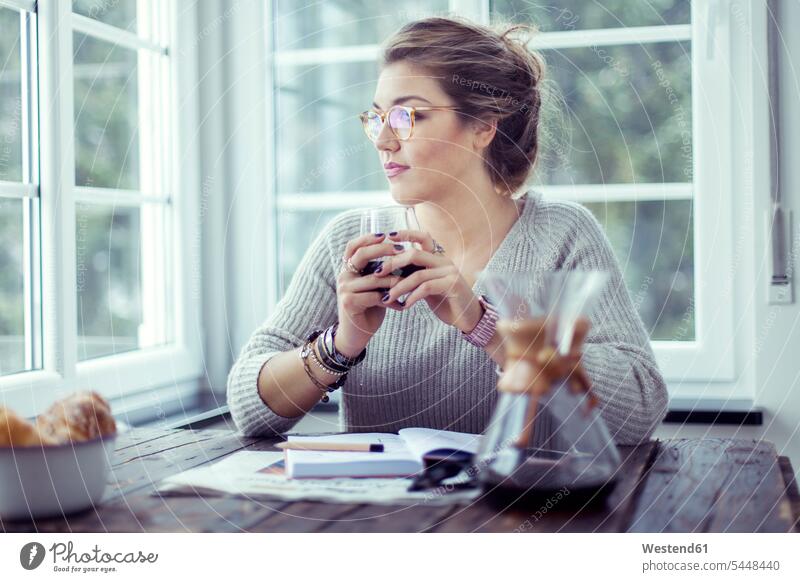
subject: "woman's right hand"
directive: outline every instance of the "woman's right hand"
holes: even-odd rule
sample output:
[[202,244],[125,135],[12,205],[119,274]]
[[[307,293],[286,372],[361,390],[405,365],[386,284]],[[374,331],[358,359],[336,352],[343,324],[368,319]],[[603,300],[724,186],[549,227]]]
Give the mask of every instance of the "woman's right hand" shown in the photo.
[[[387,308],[402,310],[398,304],[387,304],[383,302],[384,292],[379,290],[393,287],[402,279],[396,276],[378,277],[374,274],[362,275],[352,272],[344,265],[337,279],[338,327],[335,339],[336,349],[347,357],[354,357],[361,353],[383,322]],[[401,253],[404,247],[391,243],[384,243],[385,235],[366,234],[350,241],[345,248],[343,260],[349,259],[353,266],[360,271],[364,269],[369,261]]]

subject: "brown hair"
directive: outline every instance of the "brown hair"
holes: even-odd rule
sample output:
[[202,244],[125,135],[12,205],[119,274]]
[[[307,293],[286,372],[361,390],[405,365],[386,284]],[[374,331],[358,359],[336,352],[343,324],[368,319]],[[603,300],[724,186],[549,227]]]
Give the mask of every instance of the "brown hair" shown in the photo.
[[438,79],[443,91],[461,108],[458,113],[465,120],[497,121],[496,135],[486,150],[484,160],[496,190],[512,196],[527,180],[535,164],[539,147],[539,121],[542,98],[542,83],[546,65],[540,54],[527,48],[527,39],[536,29],[525,25],[504,25],[502,31],[475,24],[463,18],[432,17],[407,23],[384,44],[382,66],[402,61],[421,67]]

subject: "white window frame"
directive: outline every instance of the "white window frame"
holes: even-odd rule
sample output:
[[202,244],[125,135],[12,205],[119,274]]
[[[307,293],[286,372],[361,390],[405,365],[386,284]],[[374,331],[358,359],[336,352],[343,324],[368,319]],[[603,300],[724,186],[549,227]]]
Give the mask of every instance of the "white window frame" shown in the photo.
[[[38,76],[40,111],[40,183],[34,195],[40,191],[43,354],[42,369],[0,377],[0,399],[24,416],[36,415],[57,397],[79,389],[93,389],[113,400],[159,388],[162,399],[171,391],[181,398],[197,391],[192,382],[202,375],[202,339],[199,240],[199,160],[197,134],[196,11],[169,1],[171,31],[165,31],[172,40],[171,46],[158,47],[136,35],[73,13],[71,2],[64,0],[41,2],[0,0],[1,4],[38,13]],[[152,197],[147,193],[75,187],[72,37],[75,30],[137,50],[163,50],[167,56],[169,87],[163,97],[173,143],[163,154],[168,160],[169,175],[163,176],[169,209],[169,254],[153,252],[142,239],[142,251],[153,260],[165,260],[172,277],[169,301],[172,325],[167,344],[79,362],[77,358],[76,253],[75,205],[79,200],[134,205],[150,201],[165,202],[164,196]],[[143,302],[157,302],[143,290]]]
[[[652,346],[673,395],[690,401],[696,397],[724,401],[721,405],[746,407],[750,402],[749,391],[736,381],[740,376],[736,330],[734,324],[734,257],[733,186],[736,172],[732,134],[732,101],[735,93],[734,78],[744,68],[754,69],[759,63],[734,62],[733,43],[749,41],[744,36],[744,26],[732,27],[730,22],[732,5],[742,0],[692,0],[691,24],[539,33],[534,42],[536,48],[562,48],[584,46],[603,46],[661,41],[692,41],[693,182],[668,184],[619,184],[556,186],[538,188],[547,196],[583,202],[665,200],[694,200],[694,299],[695,339],[691,341],[653,341]],[[344,209],[391,201],[388,191],[348,192],[325,196],[315,192],[273,194],[276,210]],[[276,67],[284,65],[364,62],[376,59],[379,53],[378,45],[280,51],[270,55]],[[450,10],[485,23],[489,23],[489,0],[450,0]],[[760,0],[741,9],[748,23],[752,17],[751,12],[765,9]],[[277,248],[272,248],[271,264],[277,265]],[[274,99],[273,90],[270,85],[267,98]],[[752,195],[760,187],[751,182]]]

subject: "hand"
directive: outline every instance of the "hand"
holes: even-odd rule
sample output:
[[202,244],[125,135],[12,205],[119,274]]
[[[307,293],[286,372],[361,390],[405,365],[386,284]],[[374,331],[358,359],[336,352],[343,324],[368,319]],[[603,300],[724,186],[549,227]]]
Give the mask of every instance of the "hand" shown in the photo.
[[[379,273],[363,275],[349,271],[343,262],[341,271],[337,279],[337,301],[339,324],[335,339],[336,349],[348,357],[355,357],[365,348],[371,338],[381,325],[385,316],[386,308],[401,309],[398,305],[382,301],[386,289],[391,287],[402,279],[395,276],[379,276]],[[347,244],[342,260],[349,260],[357,270],[362,271],[369,261],[399,253],[395,243],[385,242],[386,235],[368,234],[352,240]]]
[[449,258],[442,254],[433,254],[434,244],[432,237],[428,233],[414,230],[405,230],[390,235],[391,240],[417,242],[421,248],[410,248],[400,252],[384,262],[383,271],[377,275],[384,278],[406,265],[416,265],[424,268],[402,279],[390,288],[388,303],[394,302],[405,294],[410,293],[404,302],[399,304],[401,309],[408,309],[419,300],[424,299],[434,314],[443,322],[453,326],[466,333],[471,332],[479,322],[483,314],[483,310],[469,285]]

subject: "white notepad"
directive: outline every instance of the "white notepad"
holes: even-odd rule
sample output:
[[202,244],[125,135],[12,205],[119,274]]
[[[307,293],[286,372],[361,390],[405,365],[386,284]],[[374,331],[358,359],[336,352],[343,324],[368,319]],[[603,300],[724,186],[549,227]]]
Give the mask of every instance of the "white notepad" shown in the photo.
[[286,475],[291,478],[328,477],[405,477],[414,475],[423,469],[422,457],[427,452],[441,448],[456,449],[473,453],[477,452],[481,435],[422,428],[408,428],[399,430],[398,434],[388,433],[353,433],[318,436],[288,436],[289,442],[319,441],[326,442],[369,443],[382,443],[385,451],[380,453],[360,452],[286,450]]

